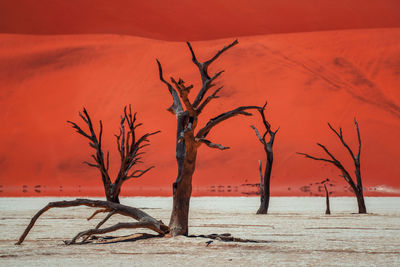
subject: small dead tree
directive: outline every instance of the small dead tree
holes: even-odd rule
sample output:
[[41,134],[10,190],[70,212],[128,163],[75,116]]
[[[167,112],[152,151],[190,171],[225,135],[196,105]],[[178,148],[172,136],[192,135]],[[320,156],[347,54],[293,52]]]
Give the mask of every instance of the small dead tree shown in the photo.
[[326,183],[329,182],[329,179],[326,179],[322,181],[321,184],[323,184],[325,192],[326,200],[326,210],[325,214],[329,215],[331,214],[330,209],[330,205],[329,192],[327,188]]
[[[262,171],[262,164],[260,159],[259,161],[260,186],[260,206],[256,214],[267,214],[268,212],[270,196],[270,184],[271,174],[273,163],[273,147],[275,136],[279,129],[279,126],[276,131],[272,131],[270,123],[266,120],[265,113],[264,113],[267,102],[263,107],[258,110],[261,116],[263,124],[265,128],[265,131],[262,136],[256,127],[252,125],[250,126],[255,132],[259,140],[262,144],[264,148],[266,155],[266,162],[263,176]],[[269,134],[269,141],[267,142],[266,138]]]
[[136,136],[135,132],[136,128],[142,125],[142,123],[136,123],[136,113],[132,114],[131,105],[129,105],[129,110],[125,105],[123,114],[121,117],[119,133],[116,137],[117,145],[121,160],[120,168],[114,183],[111,180],[109,173],[109,154],[108,150],[105,158],[102,147],[102,132],[103,130],[102,121],[99,122],[100,128],[98,136],[96,134],[90,117],[86,109],[83,109],[83,113],[79,113],[79,115],[88,126],[89,132],[86,132],[74,122],[68,121],[77,132],[86,138],[90,140],[89,145],[95,150],[95,154],[90,155],[94,159],[94,164],[86,161],[84,163],[91,167],[98,168],[101,175],[106,197],[107,200],[116,203],[120,203],[119,196],[123,183],[130,179],[140,177],[154,167],[154,165],[143,170],[139,169],[133,170],[133,168],[137,163],[142,163],[141,156],[145,153],[141,150],[148,145],[148,137],[161,132],[158,131],[147,133],[138,138]]
[[363,193],[363,188],[360,167],[361,140],[358,122],[354,119],[355,126],[356,126],[358,141],[358,152],[356,156],[355,154],[344,140],[342,130],[342,128],[339,128],[339,132],[336,130],[328,123],[329,127],[339,139],[350,155],[353,160],[355,167],[355,172],[356,180],[354,181],[350,174],[344,167],[341,162],[334,157],[323,144],[317,143],[318,146],[322,148],[325,153],[330,157],[328,158],[320,158],[312,156],[308,154],[298,152],[298,154],[303,155],[307,158],[314,159],[312,160],[322,161],[330,163],[336,167],[341,171],[341,175],[350,186],[356,196],[358,205],[358,213],[367,213]]
[[171,77],[171,82],[166,81],[163,76],[163,72],[161,64],[157,59],[160,80],[166,85],[172,97],[173,105],[167,109],[176,116],[177,122],[176,149],[176,156],[178,167],[178,173],[176,181],[173,184],[173,205],[169,227],[170,226],[172,236],[183,235],[188,236],[188,222],[189,206],[192,189],[192,178],[195,168],[198,147],[203,144],[209,147],[224,150],[229,148],[222,145],[214,143],[207,139],[207,136],[212,129],[220,123],[237,115],[251,116],[246,110],[259,109],[257,106],[242,106],[227,112],[221,114],[209,120],[204,127],[195,132],[199,116],[212,99],[219,98],[218,94],[222,87],[220,87],[206,97],[210,89],[215,86],[215,80],[225,71],[220,71],[211,76],[208,72],[208,67],[223,53],[238,43],[236,39],[235,41],[217,52],[211,59],[203,62],[199,62],[190,43],[186,42],[192,56],[192,60],[199,70],[202,83],[201,87],[194,101],[189,100],[189,95],[194,85],[186,86],[184,81],[181,79],[176,80]]

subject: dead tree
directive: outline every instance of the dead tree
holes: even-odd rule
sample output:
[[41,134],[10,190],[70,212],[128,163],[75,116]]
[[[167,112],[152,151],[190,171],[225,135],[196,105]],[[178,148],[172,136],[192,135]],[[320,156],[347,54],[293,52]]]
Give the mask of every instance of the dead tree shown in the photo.
[[354,122],[356,126],[358,141],[358,152],[356,156],[355,154],[344,140],[342,130],[343,129],[339,128],[339,132],[336,130],[328,123],[329,128],[334,132],[348,152],[353,160],[355,167],[355,172],[356,180],[354,181],[350,174],[344,167],[341,162],[334,157],[323,144],[317,143],[318,146],[322,148],[325,153],[330,157],[328,158],[320,158],[316,157],[303,153],[297,153],[303,155],[307,158],[314,159],[312,160],[322,161],[330,163],[335,166],[341,171],[341,175],[350,186],[356,196],[358,205],[358,213],[367,213],[363,193],[363,188],[361,176],[360,165],[361,141],[360,133],[358,124],[355,118]]
[[[267,103],[262,107],[262,108],[258,110],[261,116],[263,124],[265,128],[265,131],[262,136],[258,130],[255,126],[251,125],[251,127],[255,132],[259,140],[262,144],[264,148],[266,155],[266,162],[263,176],[262,171],[262,164],[260,160],[259,161],[260,185],[260,206],[256,214],[267,214],[269,205],[270,195],[270,184],[271,174],[273,163],[273,146],[275,138],[276,133],[278,132],[279,128],[275,131],[272,131],[270,123],[267,121],[264,113]],[[266,138],[269,134],[269,141],[267,142]]]
[[195,166],[198,147],[203,144],[209,147],[224,150],[229,148],[222,145],[214,143],[207,139],[207,136],[214,127],[224,121],[238,115],[250,116],[251,114],[245,111],[253,109],[260,109],[256,106],[242,106],[227,112],[221,114],[209,120],[204,127],[195,132],[199,116],[206,106],[214,99],[219,97],[218,94],[222,87],[218,88],[210,94],[206,96],[210,89],[215,86],[215,80],[225,71],[220,71],[210,76],[208,72],[208,67],[223,53],[238,43],[237,39],[217,52],[211,59],[203,62],[199,62],[190,43],[186,42],[192,56],[192,60],[199,70],[202,83],[201,87],[196,97],[192,102],[189,98],[189,94],[194,85],[186,86],[184,81],[181,79],[176,80],[171,77],[171,83],[164,79],[161,63],[157,60],[160,80],[166,85],[172,97],[173,105],[167,109],[176,116],[177,122],[176,149],[176,156],[178,168],[177,180],[173,184],[173,205],[171,217],[169,225],[173,236],[182,235],[188,236],[188,222],[189,206],[192,189],[192,177],[195,170]]
[[321,184],[323,184],[325,192],[326,200],[326,210],[325,214],[329,215],[331,214],[330,209],[330,205],[329,192],[327,188],[326,184],[329,180],[330,179],[326,179],[322,181]]
[[[75,244],[78,238],[83,238],[83,243],[91,236],[95,234],[102,234],[107,233],[121,229],[140,228],[146,228],[154,231],[161,235],[163,235],[169,232],[169,227],[162,222],[155,219],[146,213],[136,208],[119,204],[119,196],[121,189],[123,183],[132,178],[138,178],[154,167],[152,166],[143,170],[138,169],[131,170],[136,164],[141,163],[140,159],[143,154],[142,148],[149,145],[148,137],[159,132],[147,133],[137,139],[135,132],[136,128],[143,124],[136,124],[136,113],[132,115],[131,107],[129,104],[129,111],[125,106],[123,116],[121,116],[120,127],[120,132],[116,137],[118,150],[121,158],[121,165],[116,180],[112,183],[108,172],[109,168],[109,151],[105,159],[102,147],[102,121],[100,121],[100,129],[97,137],[90,117],[85,108],[79,114],[82,119],[88,126],[90,132],[86,132],[74,122],[68,121],[78,133],[90,140],[89,145],[97,152],[91,156],[96,163],[84,162],[88,165],[99,169],[102,179],[107,201],[92,200],[86,199],[78,199],[70,201],[63,201],[51,202],[42,209],[36,213],[16,244],[19,245],[23,242],[39,217],[45,212],[52,208],[62,208],[78,206],[85,206],[99,208],[87,219],[90,220],[100,212],[108,212],[107,216],[97,224],[95,228],[84,231],[76,235],[71,241],[65,242],[67,244]],[[105,228],[100,228],[113,214],[118,214],[130,217],[138,221],[131,223],[121,223]]]
[[[64,208],[78,206],[85,206],[97,208],[102,208],[102,211],[106,211],[109,212],[108,216],[104,219],[94,228],[79,233],[70,241],[64,242],[67,244],[75,244],[78,238],[84,238],[82,242],[86,241],[91,236],[95,234],[102,234],[112,232],[120,229],[143,228],[151,229],[160,235],[164,235],[169,232],[169,228],[161,221],[155,219],[146,213],[136,208],[108,201],[93,200],[85,199],[78,199],[70,201],[63,201],[51,202],[35,214],[27,227],[15,245],[21,245],[39,217],[51,208]],[[112,226],[104,228],[100,228],[104,222],[110,218],[114,213],[133,218],[139,222],[127,223],[118,223]],[[94,216],[98,212],[95,212]]]
[[106,197],[107,200],[116,203],[120,203],[119,196],[123,183],[130,179],[140,177],[155,166],[152,166],[143,170],[139,169],[132,170],[137,163],[142,163],[141,156],[145,153],[141,150],[148,145],[148,137],[161,132],[159,131],[147,133],[138,138],[136,136],[135,132],[136,128],[142,125],[142,123],[136,123],[136,113],[132,115],[131,104],[128,110],[125,106],[123,115],[121,117],[119,133],[116,137],[117,145],[121,160],[120,168],[114,183],[111,180],[109,173],[109,153],[108,151],[105,159],[102,147],[102,132],[103,130],[102,121],[99,122],[100,128],[98,136],[96,135],[90,116],[84,107],[83,112],[78,114],[88,126],[89,132],[86,132],[74,122],[68,121],[77,132],[86,138],[90,140],[89,145],[95,150],[95,154],[90,155],[94,159],[94,164],[86,161],[84,163],[91,167],[99,169],[101,175]]

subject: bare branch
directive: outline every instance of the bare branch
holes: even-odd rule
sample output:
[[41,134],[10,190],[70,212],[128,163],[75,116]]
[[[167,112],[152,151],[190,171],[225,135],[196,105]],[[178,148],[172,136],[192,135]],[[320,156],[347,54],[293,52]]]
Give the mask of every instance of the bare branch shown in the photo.
[[236,39],[235,41],[230,44],[217,52],[211,59],[202,63],[199,62],[196,57],[193,49],[190,43],[188,41],[187,44],[188,46],[192,55],[192,60],[194,64],[198,67],[201,77],[202,81],[202,86],[198,94],[193,102],[193,108],[197,108],[206,94],[209,89],[215,84],[211,83],[220,76],[223,72],[224,71],[216,72],[211,79],[208,73],[208,66],[214,61],[223,53],[230,48],[239,43]]
[[166,81],[163,77],[162,67],[161,64],[157,58],[156,60],[158,65],[159,73],[159,77],[162,82],[166,84],[171,95],[173,99],[173,105],[167,109],[175,114],[179,114],[177,113],[183,112],[182,104],[181,103],[178,95],[176,91],[172,86],[171,84]]
[[354,118],[354,122],[356,126],[358,141],[359,145],[358,149],[357,158],[358,162],[360,160],[361,146],[361,138],[359,128],[358,122],[357,122],[356,118]]
[[261,136],[258,130],[255,126],[251,125],[250,127],[255,131],[256,135],[261,143],[265,145],[265,134],[264,137],[261,137]]
[[222,86],[220,87],[214,91],[214,93],[206,98],[199,106],[196,110],[198,116],[200,114],[205,107],[211,100],[215,98],[219,98],[219,96],[217,95],[219,91],[224,87]]
[[171,77],[171,79],[172,83],[173,83],[178,91],[181,98],[186,108],[189,113],[189,116],[195,116],[195,111],[193,107],[188,98],[190,91],[193,87],[193,85],[191,85],[188,87],[187,88],[184,84],[184,82],[181,78],[177,83],[173,77]]
[[98,164],[94,164],[86,161],[83,161],[84,164],[86,164],[91,167],[99,168],[100,166]]
[[255,109],[259,109],[259,107],[255,106],[242,106],[230,111],[221,114],[211,119],[207,123],[203,128],[199,130],[196,136],[196,138],[205,138],[213,127],[214,127],[220,123],[232,117],[239,115],[251,116],[252,114],[245,111],[246,110]]
[[223,53],[232,47],[238,44],[238,40],[236,38],[236,40],[232,42],[232,43],[227,46],[226,46],[222,49],[218,51],[216,55],[214,56],[209,60],[205,62],[204,63],[207,68],[208,66],[209,65],[214,61]]
[[155,167],[156,166],[152,166],[144,170],[136,170],[128,176],[127,177],[125,180],[127,180],[131,178],[138,178],[145,174],[147,172],[151,169]]
[[331,160],[323,158],[318,158],[305,153],[297,152],[296,153],[296,154],[302,155],[306,157],[307,158],[308,158],[319,161],[323,161],[328,162],[334,164],[335,164],[335,162]]
[[342,130],[340,127],[340,131],[339,133],[328,123],[329,128],[336,134],[341,142],[347,150],[351,156],[353,160],[356,160],[353,152],[346,142],[344,140]]
[[109,211],[111,210],[107,209],[98,209],[100,210],[96,210],[91,216],[87,218],[88,221],[95,217],[98,213],[110,212]]
[[206,144],[208,147],[212,148],[216,148],[221,150],[225,150],[230,148],[231,147],[226,147],[220,144],[217,144],[213,143],[210,141],[206,139],[202,138],[196,138],[196,141],[202,143]]
[[333,161],[334,163],[335,161],[335,164],[339,163],[340,165],[340,163],[328,150],[325,146],[319,143],[316,144],[321,147],[325,152],[325,153],[329,155],[329,156]]
[[159,233],[160,234],[164,235],[165,233],[161,231],[151,222],[143,220],[143,221],[136,222],[132,223],[118,223],[112,226],[106,228],[98,229],[92,229],[85,231],[81,232],[77,235],[70,241],[64,243],[68,245],[75,244],[77,239],[84,236],[88,236],[88,237],[95,234],[102,234],[111,232],[116,231],[120,229],[144,228],[148,228],[153,230]]

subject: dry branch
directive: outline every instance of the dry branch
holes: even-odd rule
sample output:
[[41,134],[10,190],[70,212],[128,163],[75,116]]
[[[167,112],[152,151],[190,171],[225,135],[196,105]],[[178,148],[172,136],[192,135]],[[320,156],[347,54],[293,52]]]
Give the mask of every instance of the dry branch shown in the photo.
[[[32,218],[29,224],[19,239],[16,245],[20,245],[25,239],[39,217],[44,213],[50,209],[55,208],[64,208],[78,206],[85,206],[110,210],[112,214],[106,217],[108,219],[111,215],[115,214],[119,214],[125,216],[130,217],[140,222],[140,227],[145,228],[151,229],[159,234],[163,235],[169,232],[168,226],[164,225],[162,221],[158,221],[146,213],[136,208],[127,206],[112,202],[108,201],[93,200],[85,199],[78,199],[70,201],[60,201],[52,202],[48,203],[45,207],[38,211]],[[101,231],[97,226],[97,228],[91,230],[96,230]],[[116,227],[115,230],[122,229],[117,227]],[[133,228],[132,226],[127,228]],[[84,235],[89,235],[87,234],[81,234]]]
[[77,132],[90,140],[89,145],[97,152],[91,156],[93,157],[94,163],[85,161],[84,163],[91,167],[94,167],[99,169],[102,179],[106,197],[108,201],[119,203],[119,196],[123,183],[132,178],[139,178],[155,166],[152,166],[142,170],[138,169],[134,170],[133,167],[139,163],[141,163],[141,156],[145,153],[141,150],[148,145],[149,137],[160,132],[158,131],[147,133],[138,138],[135,132],[136,128],[142,125],[141,123],[136,123],[136,113],[132,113],[131,104],[129,107],[125,106],[121,118],[120,123],[119,134],[115,135],[121,162],[117,177],[114,182],[112,182],[109,174],[109,152],[107,152],[106,161],[104,158],[104,153],[102,147],[102,134],[103,128],[101,120],[99,134],[96,134],[90,117],[85,108],[83,109],[83,113],[78,113],[82,119],[88,126],[89,132],[85,132],[80,126],[73,122],[68,121]]

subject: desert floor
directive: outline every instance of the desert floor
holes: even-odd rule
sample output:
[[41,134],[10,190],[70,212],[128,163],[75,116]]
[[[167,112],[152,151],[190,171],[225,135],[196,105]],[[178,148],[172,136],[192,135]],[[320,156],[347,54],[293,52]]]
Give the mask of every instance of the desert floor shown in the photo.
[[[51,201],[62,200],[57,198],[0,198],[0,266],[103,266],[107,265],[126,266],[173,266],[180,265],[203,266],[332,266],[400,266],[400,198],[366,198],[369,215],[356,215],[356,200],[352,198],[331,198],[331,207],[332,215],[325,215],[324,198],[280,197],[272,198],[269,215],[255,215],[259,202],[258,198],[199,197],[192,198],[190,218],[190,234],[194,235],[218,233],[230,233],[235,237],[265,241],[261,243],[246,243],[214,241],[207,247],[205,243],[211,239],[182,237],[139,239],[129,235],[145,232],[139,229],[123,230],[105,235],[114,238],[123,236],[125,241],[111,242],[112,238],[90,244],[65,246],[62,242],[71,238],[77,233],[92,227],[103,218],[104,213],[89,221],[85,220],[93,212],[89,208],[81,207],[51,210],[42,216],[20,247],[14,244],[35,212]],[[121,203],[141,208],[158,219],[168,222],[173,199],[166,197],[134,197],[121,199]],[[119,221],[131,221],[127,218],[115,216],[106,224],[110,225]]]

